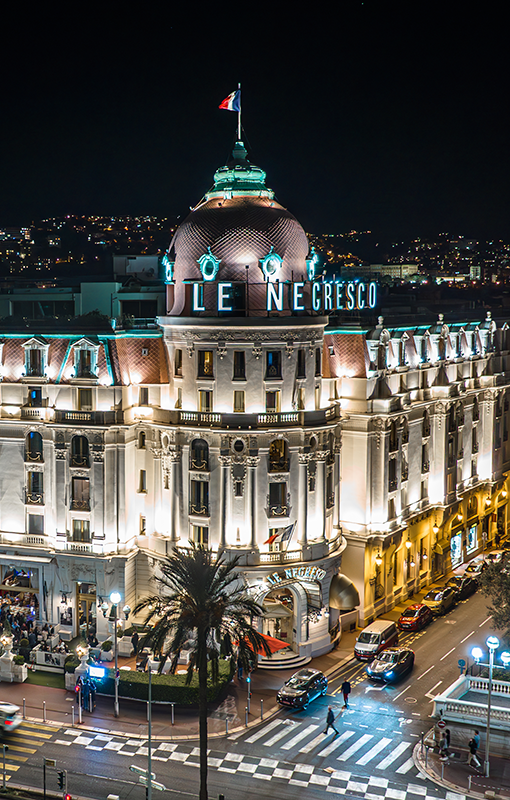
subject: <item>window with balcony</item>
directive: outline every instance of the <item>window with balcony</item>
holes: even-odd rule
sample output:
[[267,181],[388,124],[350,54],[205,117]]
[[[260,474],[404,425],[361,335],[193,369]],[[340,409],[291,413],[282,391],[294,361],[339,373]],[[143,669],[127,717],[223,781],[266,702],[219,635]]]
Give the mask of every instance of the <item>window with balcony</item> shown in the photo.
[[29,471],[27,474],[27,481],[25,499],[25,503],[32,505],[44,505],[43,477],[43,472],[37,472]]
[[72,524],[72,542],[79,543],[90,543],[91,539],[90,532],[90,520],[73,519]]
[[239,391],[235,390],[234,393],[234,399],[233,408],[234,412],[238,412],[243,413],[245,412],[245,391]]
[[197,377],[202,379],[207,378],[211,379],[214,377],[213,366],[213,351],[205,350],[198,350],[198,373]]
[[213,408],[213,395],[212,391],[206,390],[199,390],[198,394],[199,404],[199,412],[207,413],[208,412],[212,412]]
[[78,477],[72,477],[72,487],[71,510],[90,511],[90,482],[88,478]]
[[200,545],[207,547],[209,544],[209,528],[204,526],[192,526],[192,538],[194,543]]
[[320,377],[322,373],[322,353],[321,348],[316,348],[315,353],[315,375],[316,377]]
[[296,376],[298,379],[302,379],[306,378],[306,355],[304,349],[299,349],[297,352],[297,372]]
[[182,349],[176,349],[174,356],[174,373],[175,377],[182,377],[183,373],[183,353]]
[[26,376],[31,377],[43,377],[44,374],[43,369],[44,359],[42,350],[33,348],[26,349],[25,358],[25,368]]
[[289,470],[289,450],[287,441],[284,439],[275,439],[270,443],[269,450],[269,472],[274,473],[274,472],[287,471]]
[[246,380],[245,353],[244,351],[234,351],[233,358],[233,380]]
[[92,389],[88,388],[79,388],[78,391],[78,410],[83,411],[92,411]]
[[286,516],[289,512],[289,508],[287,500],[287,482],[275,482],[269,484],[269,495],[268,499],[269,503],[269,513],[271,517]]
[[82,467],[87,468],[90,466],[89,445],[87,438],[83,435],[73,436],[71,443],[71,450],[70,463],[71,467]]
[[279,390],[273,391],[266,391],[266,412],[271,413],[276,413],[280,412],[280,400],[281,394]]
[[282,379],[281,360],[281,351],[268,351],[266,354],[266,380],[278,379]]
[[75,365],[74,375],[76,378],[89,379],[97,379],[97,355],[99,347],[86,339],[82,339],[73,345],[74,351],[74,367]]
[[44,518],[43,514],[33,514],[29,513],[27,516],[27,533],[31,535],[44,535]]
[[39,408],[43,407],[42,392],[41,388],[35,387],[30,387],[28,393],[28,406],[34,408]]
[[209,514],[209,483],[206,481],[200,481],[192,480],[190,487],[190,508],[189,512],[191,515],[208,516]]
[[41,434],[35,431],[30,431],[25,440],[25,462],[34,462],[43,463],[44,460],[43,455],[43,442]]
[[207,442],[202,439],[196,439],[192,441],[190,449],[190,469],[195,470],[209,470],[209,450]]

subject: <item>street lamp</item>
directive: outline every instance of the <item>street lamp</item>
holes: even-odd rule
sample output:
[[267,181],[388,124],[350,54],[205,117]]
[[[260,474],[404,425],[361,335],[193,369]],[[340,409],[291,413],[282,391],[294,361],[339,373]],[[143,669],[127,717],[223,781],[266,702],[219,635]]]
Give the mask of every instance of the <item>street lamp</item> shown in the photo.
[[[119,717],[119,697],[118,693],[119,679],[118,660],[117,637],[118,605],[121,600],[120,592],[114,591],[110,595],[110,601],[112,605],[110,613],[110,621],[113,617],[114,631],[114,666],[115,670],[114,685],[114,713],[115,717]],[[104,601],[101,606],[101,609],[105,618],[108,611],[108,604]],[[124,609],[124,613],[126,613],[127,605]]]
[[[490,733],[491,711],[492,685],[493,677],[494,655],[500,643],[496,636],[489,636],[486,641],[489,652],[489,678],[488,691],[487,714],[486,739],[484,769],[485,777],[489,777],[490,771],[489,757],[490,751]],[[483,656],[482,648],[476,647],[472,649],[472,656],[478,664]],[[505,667],[510,663],[510,653],[504,652],[501,657]]]

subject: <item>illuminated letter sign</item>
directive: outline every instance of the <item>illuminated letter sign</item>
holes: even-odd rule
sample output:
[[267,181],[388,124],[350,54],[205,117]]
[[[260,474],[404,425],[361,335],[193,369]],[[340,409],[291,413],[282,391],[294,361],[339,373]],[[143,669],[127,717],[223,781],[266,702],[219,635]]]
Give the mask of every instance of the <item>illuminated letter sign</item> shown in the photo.
[[332,310],[332,282],[327,282],[323,284],[324,290],[324,306],[323,304],[324,311]]
[[232,283],[218,283],[218,311],[232,311],[231,298],[230,291],[232,287]]
[[360,282],[357,287],[357,306],[361,311],[365,306],[365,292],[366,288],[364,283]]
[[274,303],[275,310],[279,311],[283,311],[283,290],[284,286],[283,283],[273,283],[267,282],[267,311],[271,312]]
[[374,281],[369,284],[369,307],[373,309],[376,305],[377,297],[377,285]]
[[203,304],[203,284],[193,283],[193,311],[205,311],[205,307]]
[[348,283],[346,288],[347,304],[347,309],[351,311],[355,309],[355,284],[351,282]]
[[303,299],[303,292],[304,284],[303,282],[293,283],[293,303],[292,301],[294,311],[302,311],[306,309],[302,301]]
[[314,282],[312,288],[312,307],[314,311],[319,311],[321,306],[320,291],[321,287],[320,283]]

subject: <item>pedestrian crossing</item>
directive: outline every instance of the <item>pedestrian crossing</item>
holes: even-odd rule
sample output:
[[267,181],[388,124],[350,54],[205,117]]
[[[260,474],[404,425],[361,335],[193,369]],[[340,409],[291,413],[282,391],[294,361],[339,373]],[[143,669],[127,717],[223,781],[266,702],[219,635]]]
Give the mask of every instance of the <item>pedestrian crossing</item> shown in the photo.
[[52,738],[55,729],[49,726],[23,721],[14,732],[3,736],[2,741],[7,747],[5,754],[5,780],[9,781],[13,774],[17,772],[23,764],[27,762],[30,756],[36,753],[38,748]]
[[353,727],[347,729],[334,736],[332,732],[328,735],[324,735],[324,726],[319,724],[281,719],[275,719],[246,736],[235,734],[228,738],[250,745],[257,743],[262,748],[269,748],[272,752],[284,751],[287,757],[315,756],[362,767],[369,765],[375,770],[384,771],[391,767],[392,771],[404,776],[413,769],[414,765],[411,755],[416,739],[405,740],[399,735],[398,739],[383,733],[379,735],[359,731]]

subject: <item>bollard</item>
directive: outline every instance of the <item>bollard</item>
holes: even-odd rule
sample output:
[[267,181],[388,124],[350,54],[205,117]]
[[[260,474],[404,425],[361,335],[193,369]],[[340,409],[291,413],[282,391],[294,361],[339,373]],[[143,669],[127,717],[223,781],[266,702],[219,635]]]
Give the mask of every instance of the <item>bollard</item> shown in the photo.
[[175,704],[173,703],[171,703],[171,721],[172,727],[174,724],[174,708]]
[[248,707],[246,707],[245,710],[245,726],[248,727]]
[[228,735],[228,718],[226,718],[225,721],[226,730],[225,731],[225,735],[229,736]]
[[428,753],[429,749],[427,745],[425,748],[425,768],[427,768],[428,758]]
[[263,719],[263,700],[262,698],[260,702],[261,704],[261,711],[260,715],[262,721]]
[[471,789],[471,785],[472,775],[468,775],[468,790],[470,793]]
[[444,777],[444,761],[441,761],[441,778],[443,781]]
[[46,701],[43,701],[43,722],[46,723]]
[[24,697],[23,699],[23,717],[25,720],[26,716],[26,702]]
[[251,695],[249,692],[247,699],[247,708],[249,714],[251,710]]
[[424,745],[424,732],[421,732],[421,748],[420,752],[423,757]]
[[149,721],[149,704],[147,701],[147,721]]
[[75,715],[74,704],[72,707],[72,725],[74,728],[75,722]]
[[79,708],[79,724],[83,723],[82,722],[82,707],[80,703]]

